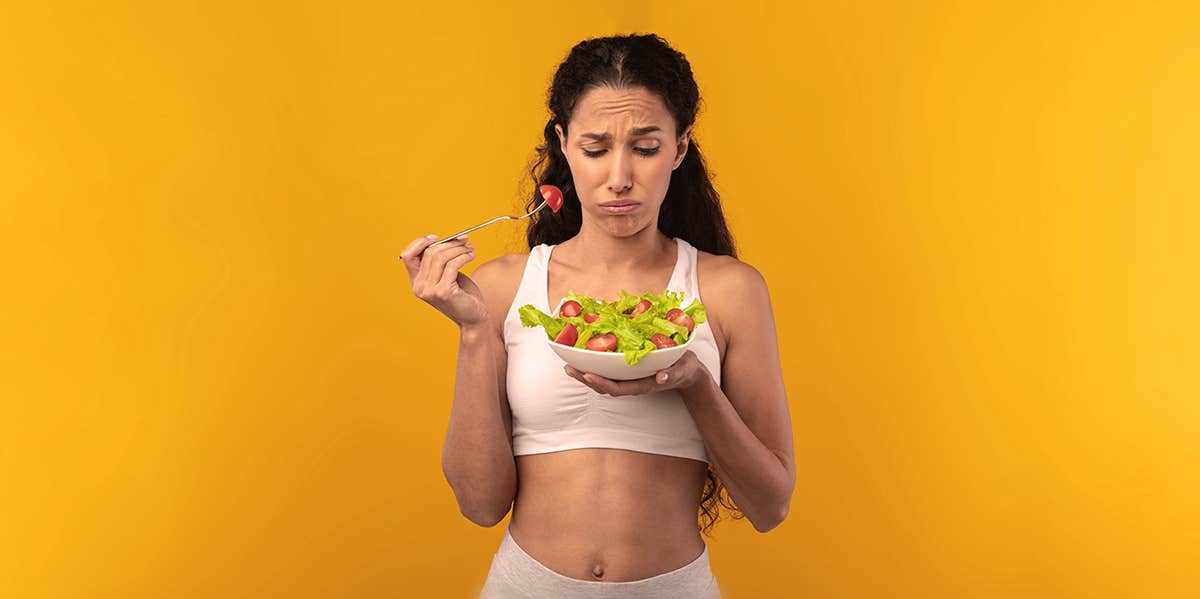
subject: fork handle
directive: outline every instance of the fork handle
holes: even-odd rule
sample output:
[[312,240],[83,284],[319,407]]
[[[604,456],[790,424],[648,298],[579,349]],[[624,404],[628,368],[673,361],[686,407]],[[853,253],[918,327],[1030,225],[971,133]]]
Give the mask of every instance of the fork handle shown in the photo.
[[[508,219],[512,219],[515,217],[507,216],[501,216],[465,230],[443,239],[434,242],[425,247],[426,250],[431,247],[451,240],[470,232],[496,222]],[[402,257],[398,256],[396,260],[403,261]]]
[[[498,217],[452,235],[429,244],[426,249],[451,240],[488,225],[504,220],[519,220],[526,218],[539,211],[547,203],[544,199],[533,211],[521,217],[507,216],[507,215]],[[396,260],[403,261],[402,257],[398,256]]]
[[447,237],[431,243],[427,248],[435,246],[452,240],[458,237],[493,223],[514,218],[510,216],[501,216],[480,224]]

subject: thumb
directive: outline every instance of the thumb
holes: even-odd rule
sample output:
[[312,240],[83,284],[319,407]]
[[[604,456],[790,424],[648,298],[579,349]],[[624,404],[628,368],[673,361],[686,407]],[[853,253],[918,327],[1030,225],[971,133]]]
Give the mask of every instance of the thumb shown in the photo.
[[655,376],[655,381],[661,385],[670,381],[676,381],[686,377],[690,373],[686,369],[691,366],[686,360],[695,358],[694,353],[688,350],[683,357],[670,366],[657,372]]

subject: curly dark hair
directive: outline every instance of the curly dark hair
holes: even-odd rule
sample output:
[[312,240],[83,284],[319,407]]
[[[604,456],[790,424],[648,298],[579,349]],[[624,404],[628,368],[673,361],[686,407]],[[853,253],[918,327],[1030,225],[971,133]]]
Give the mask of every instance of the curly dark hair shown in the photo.
[[[540,211],[531,218],[526,235],[530,249],[540,244],[559,244],[575,236],[581,229],[582,210],[566,157],[562,152],[554,125],[560,125],[565,135],[576,104],[586,92],[599,87],[618,89],[644,88],[660,97],[675,120],[677,136],[695,122],[701,100],[698,87],[687,58],[654,33],[588,39],[575,45],[557,69],[548,92],[549,119],[544,129],[544,145],[538,145],[536,160],[529,169],[534,187],[527,195],[526,212],[533,210],[543,199],[537,188],[545,184],[555,185],[563,191],[564,202],[559,211]],[[660,209],[657,226],[666,236],[681,238],[697,248],[713,254],[737,257],[736,248],[699,146],[693,137],[681,164],[672,172],[667,193]],[[702,533],[707,536],[720,517],[719,506],[727,508],[734,520],[744,518],[710,465],[699,506],[698,520]]]

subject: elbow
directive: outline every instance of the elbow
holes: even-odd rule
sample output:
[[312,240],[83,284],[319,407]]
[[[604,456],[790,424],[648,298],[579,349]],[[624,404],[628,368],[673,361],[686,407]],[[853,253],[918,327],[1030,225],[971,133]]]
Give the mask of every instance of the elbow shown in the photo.
[[448,461],[443,460],[443,470],[461,514],[471,522],[482,527],[489,528],[501,522],[508,513],[515,500],[515,472],[499,470],[500,474],[484,477],[474,476],[473,473],[460,471],[449,467]]
[[764,533],[771,531],[780,525],[787,518],[787,508],[769,517],[760,517],[755,519],[751,519],[751,522],[757,532]]
[[501,509],[475,508],[468,508],[464,506],[460,506],[460,511],[464,517],[473,523],[481,527],[488,528],[493,527],[503,520],[509,511],[509,506],[505,506]]
[[757,518],[749,518],[749,514],[746,514],[757,532],[765,533],[776,528],[786,520],[790,509],[790,504],[795,485],[795,477],[794,470],[790,470],[785,487],[780,491],[774,504],[774,509],[767,510],[764,514],[760,514]]
[[481,493],[477,491],[470,491],[451,485],[462,516],[478,526],[489,528],[494,526],[503,520],[510,510],[513,503],[514,494],[509,492]]
[[784,502],[782,506],[765,515],[761,515],[756,518],[749,518],[756,531],[760,533],[766,533],[778,527],[787,518],[790,507],[790,496],[789,500]]

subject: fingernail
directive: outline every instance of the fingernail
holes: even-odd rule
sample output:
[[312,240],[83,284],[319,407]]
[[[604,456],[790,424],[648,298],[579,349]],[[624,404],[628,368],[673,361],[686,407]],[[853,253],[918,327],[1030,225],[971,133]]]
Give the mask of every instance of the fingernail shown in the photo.
[[437,237],[438,236],[434,234],[430,234],[425,237],[428,239],[436,239]]
[[664,372],[659,375],[659,382],[665,382],[669,379],[669,374]]

